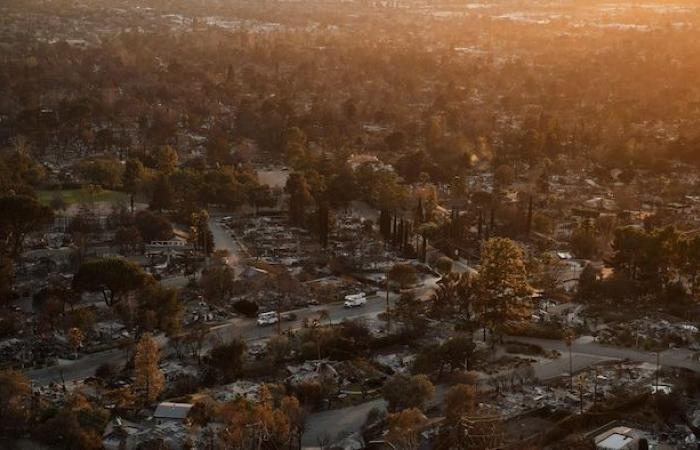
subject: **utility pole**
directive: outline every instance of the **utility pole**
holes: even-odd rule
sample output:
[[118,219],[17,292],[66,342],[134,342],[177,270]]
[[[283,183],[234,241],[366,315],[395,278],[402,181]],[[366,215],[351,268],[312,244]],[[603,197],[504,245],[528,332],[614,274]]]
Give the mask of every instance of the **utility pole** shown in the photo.
[[655,386],[654,393],[658,392],[659,386],[660,363],[660,353],[658,350],[656,353],[656,369]]
[[276,326],[277,330],[277,336],[281,335],[281,298],[277,300],[277,306],[276,310],[277,322]]
[[391,314],[390,310],[389,291],[389,274],[387,271],[386,278],[386,304],[387,326],[387,331],[390,332],[391,328]]
[[570,390],[573,390],[573,362],[572,349],[575,336],[573,330],[569,328],[565,331],[564,335],[564,339],[567,346],[569,350],[569,364],[570,386]]
[[573,367],[572,348],[572,344],[570,344],[569,347],[569,355],[570,383],[570,389],[574,390],[573,389]]
[[594,398],[593,400],[595,409],[597,402],[597,387],[598,371],[597,367],[595,368],[594,369]]

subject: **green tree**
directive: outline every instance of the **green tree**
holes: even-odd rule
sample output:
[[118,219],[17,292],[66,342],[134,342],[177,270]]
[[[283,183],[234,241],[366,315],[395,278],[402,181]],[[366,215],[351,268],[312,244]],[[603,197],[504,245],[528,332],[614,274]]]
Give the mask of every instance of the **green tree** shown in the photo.
[[464,321],[466,325],[471,325],[472,317],[477,301],[478,295],[476,287],[476,281],[477,277],[468,272],[460,274],[455,283],[456,306],[459,314]]
[[456,304],[456,295],[457,297],[456,283],[449,279],[442,279],[438,284],[431,298],[431,307],[430,312],[433,317],[439,319],[443,317],[448,316],[454,311]]
[[307,156],[306,154],[307,138],[304,132],[299,127],[290,127],[285,129],[282,136],[282,149],[287,160],[292,167],[300,167],[304,165]]
[[591,223],[586,223],[579,227],[572,233],[570,241],[571,247],[575,255],[580,258],[587,259],[591,259],[596,257],[598,252],[598,241],[596,232]]
[[386,381],[382,389],[383,398],[389,403],[389,409],[395,411],[410,408],[421,408],[433,397],[434,391],[434,387],[427,377],[423,375],[408,376],[399,374],[392,377]]
[[331,206],[335,208],[347,208],[351,201],[358,197],[358,188],[354,173],[350,167],[346,164],[341,167],[341,168],[336,175],[331,178],[326,191],[326,197]]
[[611,263],[615,270],[625,274],[630,279],[635,280],[638,278],[639,270],[643,262],[644,256],[644,250],[647,246],[647,235],[643,230],[635,227],[625,227],[615,230],[612,246],[614,254]]
[[296,172],[291,174],[285,186],[285,190],[289,196],[289,213],[291,224],[298,226],[303,226],[305,223],[306,210],[312,200],[310,189],[306,179],[303,174]]
[[156,167],[161,173],[170,174],[176,170],[179,159],[177,152],[169,145],[165,145],[157,148],[153,153],[153,157]]
[[243,367],[244,357],[246,349],[246,344],[241,340],[235,339],[228,343],[218,345],[213,348],[206,359],[208,370],[208,378],[212,381],[219,384],[233,381],[240,373]]
[[290,342],[288,337],[284,335],[277,335],[271,337],[268,341],[266,347],[268,357],[274,362],[278,363],[284,360],[289,354],[291,350]]
[[387,328],[391,330],[391,315],[389,297],[390,283],[393,282],[398,284],[402,290],[404,287],[417,281],[417,271],[413,266],[406,264],[395,264],[386,275],[386,304],[387,324]]
[[53,219],[53,213],[51,208],[41,205],[35,198],[23,195],[5,195],[0,198],[0,242],[0,256],[8,256],[15,259],[20,256],[26,236],[30,233],[34,232],[51,223]]
[[476,346],[471,337],[463,336],[456,336],[443,343],[440,348],[440,352],[443,363],[449,365],[451,371],[457,370],[459,368],[464,368],[464,370],[470,370],[470,362],[476,351]]
[[470,337],[462,336],[457,336],[441,344],[436,344],[425,347],[419,352],[413,364],[412,369],[414,373],[430,374],[437,372],[438,378],[441,378],[446,368],[449,368],[451,373],[460,368],[468,370],[476,354],[476,346]]
[[167,288],[157,284],[149,284],[138,293],[138,318],[141,329],[148,331],[152,331],[156,328],[162,330],[171,336],[179,332],[181,328],[184,311],[184,307],[176,289]]
[[393,282],[399,285],[400,289],[404,289],[409,286],[417,282],[417,270],[412,265],[406,264],[395,264],[390,270],[388,274],[388,279]]
[[234,286],[234,270],[227,264],[222,263],[205,268],[202,272],[200,283],[204,291],[204,297],[207,302],[214,303],[221,303],[230,297],[233,292]]
[[55,191],[52,195],[49,205],[54,212],[63,211],[67,208],[68,204],[67,203],[59,191]]
[[209,226],[209,215],[207,210],[203,209],[191,214],[190,218],[191,228],[191,239],[194,244],[195,250],[201,250],[206,256],[210,255],[214,252],[215,247],[212,233]]
[[515,179],[515,173],[513,168],[510,165],[504,164],[497,167],[494,172],[494,180],[496,185],[500,188],[504,188],[512,184]]
[[396,305],[396,311],[397,317],[403,324],[405,328],[415,335],[421,335],[425,332],[426,326],[426,321],[422,314],[422,306],[421,301],[418,300],[414,294],[410,292],[406,292],[401,294]]
[[85,159],[77,163],[75,169],[78,174],[85,182],[109,188],[115,188],[121,184],[123,172],[123,168],[120,162],[115,159],[97,158],[95,159]]
[[0,305],[5,305],[9,304],[12,298],[14,278],[15,275],[14,270],[14,266],[11,260],[8,258],[0,256]]
[[520,321],[529,317],[531,307],[529,293],[529,288],[523,252],[516,242],[506,238],[491,238],[482,245],[479,274],[476,284],[479,311],[482,324],[494,331],[499,332],[507,322]]
[[612,245],[614,253],[611,263],[616,272],[636,282],[638,287],[642,288],[644,292],[651,293],[658,292],[666,288],[669,284],[678,274],[683,265],[683,261],[690,254],[681,252],[684,246],[677,231],[671,227],[656,230],[649,232],[631,226],[617,229]]
[[220,164],[229,164],[231,159],[231,147],[227,133],[220,127],[213,127],[208,137],[205,145],[207,160],[211,165]]
[[20,372],[9,370],[2,370],[0,373],[0,429],[4,432],[15,432],[21,430],[29,417],[31,396],[31,390],[29,380]]
[[122,178],[122,185],[124,189],[130,196],[130,202],[131,212],[134,213],[134,196],[143,189],[146,174],[145,169],[140,160],[131,158],[125,162]]
[[150,208],[157,210],[170,209],[175,205],[175,194],[169,175],[161,174],[155,181],[150,204]]
[[151,277],[144,272],[139,265],[120,258],[103,258],[83,262],[73,280],[73,287],[76,292],[101,292],[107,306],[112,307],[118,304],[130,294],[145,286],[152,281]]
[[697,295],[697,287],[700,274],[700,237],[695,237],[691,239],[684,241],[680,244],[678,253],[682,256],[680,263],[682,273],[688,278],[693,296]]
[[446,256],[442,256],[436,260],[435,266],[436,270],[444,277],[451,273],[453,266],[453,260]]
[[259,213],[260,208],[271,208],[275,206],[277,202],[277,197],[276,195],[269,186],[264,185],[262,186],[258,186],[250,191],[248,202],[254,207],[256,215]]
[[582,271],[578,281],[577,294],[578,299],[582,301],[588,302],[596,299],[599,293],[598,271],[591,265],[587,264]]
[[48,411],[55,414],[33,429],[32,433],[40,442],[53,448],[88,450],[99,450],[103,448],[101,432],[106,424],[106,416],[103,411],[85,407],[76,408],[64,407],[58,410]]
[[143,242],[142,236],[137,227],[133,226],[119,227],[115,233],[114,243],[120,247],[120,254],[132,254],[137,252],[142,248]]
[[170,221],[162,215],[148,210],[138,211],[134,218],[135,225],[144,241],[147,242],[172,239],[174,235],[173,227]]

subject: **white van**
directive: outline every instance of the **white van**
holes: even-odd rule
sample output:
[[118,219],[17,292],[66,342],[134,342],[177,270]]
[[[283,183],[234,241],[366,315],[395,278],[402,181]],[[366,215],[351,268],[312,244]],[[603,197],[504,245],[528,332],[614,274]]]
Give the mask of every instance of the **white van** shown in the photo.
[[274,311],[262,313],[258,315],[257,322],[258,326],[263,326],[276,324],[278,321],[278,316],[277,312]]
[[345,298],[344,307],[351,308],[365,305],[367,301],[366,295],[363,291],[362,293],[347,295]]

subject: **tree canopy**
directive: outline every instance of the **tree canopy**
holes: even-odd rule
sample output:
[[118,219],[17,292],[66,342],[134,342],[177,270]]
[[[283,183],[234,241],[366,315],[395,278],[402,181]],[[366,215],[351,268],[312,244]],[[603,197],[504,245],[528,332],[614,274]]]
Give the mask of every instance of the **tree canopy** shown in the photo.
[[73,287],[78,292],[102,292],[105,303],[111,307],[122,301],[128,294],[136,291],[150,283],[152,278],[142,270],[140,266],[121,258],[101,258],[84,262],[80,267],[73,280]]
[[0,256],[6,255],[15,259],[21,254],[25,238],[29,233],[40,230],[42,227],[51,223],[53,219],[53,213],[50,207],[41,205],[36,198],[25,195],[4,195],[0,197],[0,232]]
[[530,294],[524,258],[522,249],[512,240],[505,238],[492,238],[482,244],[479,271],[476,286],[481,322],[493,329],[499,329],[508,322],[522,320],[528,317],[531,309]]

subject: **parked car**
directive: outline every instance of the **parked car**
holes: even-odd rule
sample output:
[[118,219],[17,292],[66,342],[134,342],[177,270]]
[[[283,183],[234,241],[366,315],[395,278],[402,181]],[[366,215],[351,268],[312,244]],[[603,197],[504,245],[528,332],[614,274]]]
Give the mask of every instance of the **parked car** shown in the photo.
[[344,307],[351,308],[366,305],[367,299],[365,293],[347,295],[345,298]]
[[264,326],[276,324],[279,320],[276,312],[272,311],[273,312],[268,312],[262,313],[258,315],[257,322],[258,326]]

